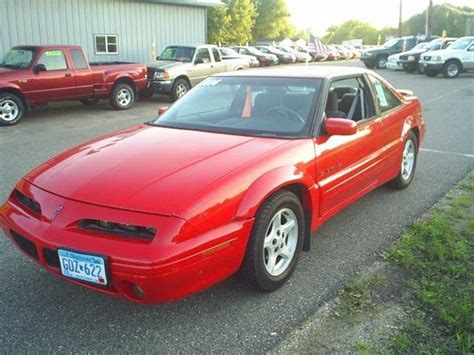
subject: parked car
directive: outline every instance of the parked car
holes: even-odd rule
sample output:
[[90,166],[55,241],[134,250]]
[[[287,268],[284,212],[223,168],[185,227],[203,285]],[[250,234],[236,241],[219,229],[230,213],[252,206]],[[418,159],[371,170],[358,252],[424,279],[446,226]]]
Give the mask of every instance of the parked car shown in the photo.
[[268,54],[264,53],[253,47],[247,46],[231,46],[230,48],[241,54],[254,56],[259,62],[261,67],[262,66],[266,66],[275,65],[279,64],[279,60],[277,56],[272,54]]
[[260,64],[257,58],[253,56],[241,54],[235,51],[234,49],[226,47],[220,47],[219,50],[220,55],[223,60],[236,59],[244,59],[248,60],[250,68],[251,67],[258,67]]
[[386,65],[386,69],[400,71],[404,70],[403,69],[403,65],[399,63],[399,58],[401,54],[402,53],[398,53],[396,54],[390,55],[387,59]]
[[444,49],[448,48],[457,38],[438,38],[426,43],[422,43],[418,45],[411,50],[400,54],[398,62],[403,68],[406,72],[411,73],[417,71],[422,74],[423,68],[419,64],[420,59],[422,54],[429,51]]
[[314,49],[306,47],[303,47],[296,45],[292,47],[295,50],[299,52],[305,53],[311,56],[311,61],[323,61],[327,59],[327,54],[323,54],[319,52]]
[[420,62],[426,75],[433,77],[441,73],[447,78],[455,78],[462,72],[474,70],[474,36],[467,36],[458,39],[445,50],[437,50],[424,53]]
[[146,88],[147,84],[145,64],[140,64],[121,62],[113,62],[89,63],[86,56],[81,47],[61,45],[57,46],[45,46],[16,46],[9,50],[0,61],[0,125],[13,125],[19,122],[32,106],[54,101],[77,100],[87,105],[95,104],[101,99],[109,99],[113,107],[118,110],[128,109],[132,106],[138,93]]
[[418,43],[431,41],[431,40],[440,36],[420,37],[422,36],[406,36],[399,38],[394,38],[388,41],[380,47],[376,47],[372,49],[364,50],[361,54],[360,60],[364,63],[367,68],[372,68],[385,69],[388,57],[391,55],[400,53],[411,49],[417,45]]
[[272,54],[278,57],[280,63],[286,64],[295,63],[297,59],[296,60],[296,56],[290,53],[287,53],[277,49],[271,46],[254,46],[254,49],[255,48],[262,52],[266,54]]
[[296,57],[297,62],[304,63],[311,61],[312,57],[307,53],[300,52],[288,47],[278,46],[274,47],[284,52],[292,54]]
[[327,60],[331,60],[329,61],[335,60],[339,60],[341,59],[341,55],[339,51],[333,46],[332,45],[328,45],[326,46],[327,52]]
[[[181,298],[211,286],[237,272],[251,286],[264,291],[275,291],[289,279],[296,267],[301,250],[310,250],[311,234],[333,215],[377,187],[388,183],[399,189],[407,188],[414,178],[418,151],[424,137],[425,127],[419,100],[410,92],[395,89],[380,76],[364,68],[322,67],[305,67],[224,73],[209,78],[172,106],[161,116],[151,122],[108,134],[66,151],[30,172],[18,182],[8,199],[0,208],[0,226],[18,249],[57,277],[102,293],[141,303],[159,303]],[[34,275],[16,274],[17,278],[31,279]],[[387,202],[394,194],[386,195]]]
[[149,88],[151,92],[167,95],[174,101],[182,97],[193,87],[209,76],[217,73],[231,71],[249,69],[249,60],[241,58],[223,60],[220,55],[219,48],[213,45],[202,45],[200,46],[170,46],[164,49],[156,61],[148,64],[148,76],[150,83]]
[[352,59],[353,55],[353,53],[347,48],[341,45],[333,45],[334,47],[340,54],[341,59]]

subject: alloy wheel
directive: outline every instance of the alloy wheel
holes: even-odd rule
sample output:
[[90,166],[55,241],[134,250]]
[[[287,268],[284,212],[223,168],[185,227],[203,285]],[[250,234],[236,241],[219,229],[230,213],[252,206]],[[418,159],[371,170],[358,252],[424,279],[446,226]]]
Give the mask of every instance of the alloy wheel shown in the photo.
[[414,142],[410,139],[409,138],[406,142],[404,147],[402,160],[401,167],[401,172],[402,177],[404,180],[408,180],[412,174],[415,161],[415,147]]
[[20,112],[19,108],[16,102],[12,100],[8,99],[3,101],[0,104],[0,119],[1,119],[7,122],[11,122],[17,119],[18,116]]

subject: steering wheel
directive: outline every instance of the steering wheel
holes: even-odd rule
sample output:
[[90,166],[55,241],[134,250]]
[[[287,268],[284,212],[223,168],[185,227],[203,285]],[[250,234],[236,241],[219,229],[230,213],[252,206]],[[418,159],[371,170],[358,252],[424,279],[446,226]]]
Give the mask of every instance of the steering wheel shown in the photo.
[[286,118],[290,119],[288,120],[298,121],[304,125],[306,122],[302,116],[295,111],[289,109],[281,106],[277,106],[279,107],[274,107],[269,109],[265,114],[265,116],[269,115],[271,112],[276,111],[280,112],[285,114]]

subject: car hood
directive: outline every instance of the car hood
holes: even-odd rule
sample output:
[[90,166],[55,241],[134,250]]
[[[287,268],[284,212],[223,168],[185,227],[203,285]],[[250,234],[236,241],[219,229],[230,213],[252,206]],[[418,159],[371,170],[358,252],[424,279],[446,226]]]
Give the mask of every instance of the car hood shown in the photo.
[[414,49],[401,53],[401,55],[419,55],[424,53],[427,52],[427,49]]
[[29,173],[25,178],[30,183],[44,190],[66,198],[92,204],[135,211],[173,216],[180,216],[187,203],[194,201],[199,192],[230,172],[249,161],[287,142],[281,139],[250,137],[142,125],[104,136],[71,149],[51,159]]
[[147,67],[155,69],[161,69],[165,70],[178,66],[183,65],[183,62],[177,61],[173,61],[159,60],[149,63],[148,63]]
[[0,67],[0,81],[11,80],[18,79],[18,77],[26,72],[26,70],[22,69],[12,69],[8,68]]

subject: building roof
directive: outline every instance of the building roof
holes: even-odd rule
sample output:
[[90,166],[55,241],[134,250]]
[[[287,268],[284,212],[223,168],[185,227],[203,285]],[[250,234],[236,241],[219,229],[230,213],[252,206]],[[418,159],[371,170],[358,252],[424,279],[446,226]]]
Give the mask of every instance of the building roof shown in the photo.
[[203,7],[224,7],[228,5],[226,4],[220,0],[143,0],[143,1],[151,3],[158,3],[172,5],[190,6]]

